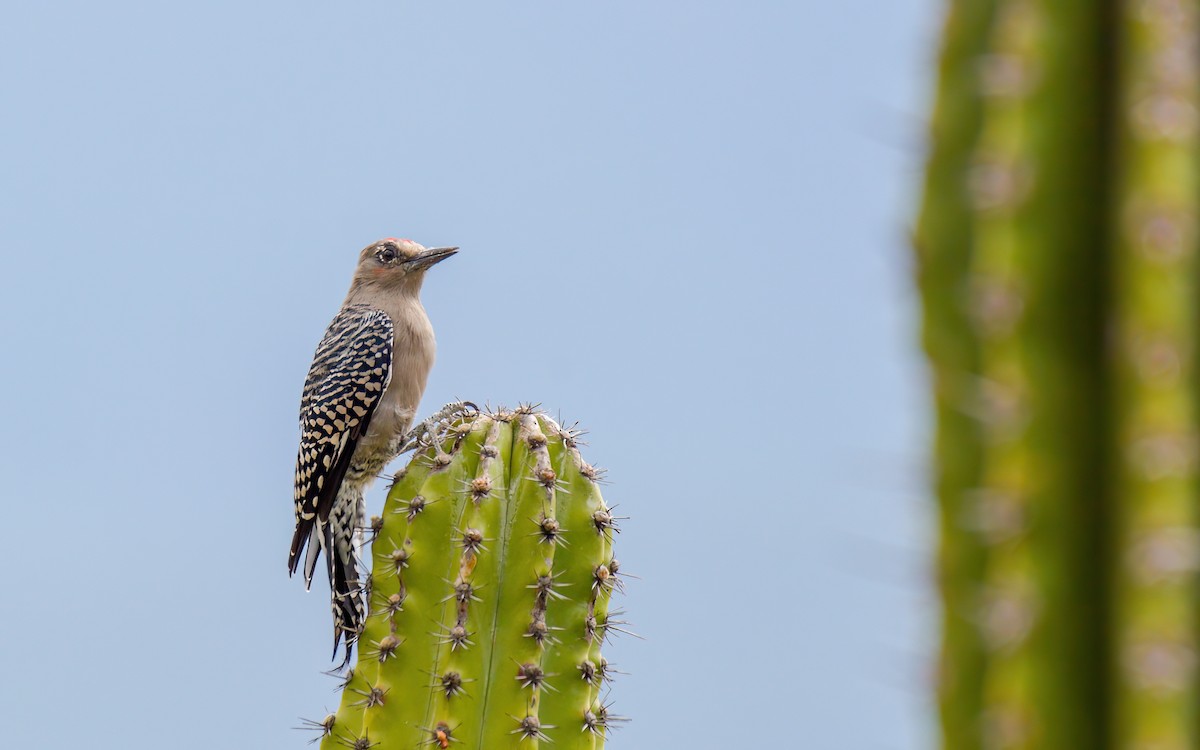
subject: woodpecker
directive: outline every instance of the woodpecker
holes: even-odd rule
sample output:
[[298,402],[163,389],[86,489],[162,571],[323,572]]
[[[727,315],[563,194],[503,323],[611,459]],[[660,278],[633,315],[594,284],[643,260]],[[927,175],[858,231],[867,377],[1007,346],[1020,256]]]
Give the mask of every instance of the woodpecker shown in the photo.
[[[365,597],[358,570],[365,519],[364,492],[381,470],[412,442],[409,432],[436,354],[434,332],[418,296],[427,270],[457,252],[455,247],[427,248],[411,240],[386,238],[361,250],[348,294],[318,346],[302,392],[300,408],[300,442],[294,479],[295,529],[288,560],[289,576],[295,573],[303,556],[305,587],[309,589],[320,554],[325,554],[334,624],[334,658],[344,637],[346,665],[365,616]],[[461,404],[450,404],[438,416],[455,411]]]

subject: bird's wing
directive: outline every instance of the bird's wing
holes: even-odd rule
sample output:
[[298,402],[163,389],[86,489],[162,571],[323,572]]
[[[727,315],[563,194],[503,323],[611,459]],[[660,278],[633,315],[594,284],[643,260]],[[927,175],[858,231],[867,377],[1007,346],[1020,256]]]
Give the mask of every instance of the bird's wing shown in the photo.
[[[365,433],[375,408],[391,379],[392,367],[393,323],[385,312],[364,306],[350,306],[342,310],[332,322],[317,350],[302,394],[300,420],[301,438],[296,467],[294,492],[296,527],[288,559],[289,572],[294,573],[316,522],[327,519],[360,437]],[[305,569],[305,581],[310,583],[317,556],[310,554]]]

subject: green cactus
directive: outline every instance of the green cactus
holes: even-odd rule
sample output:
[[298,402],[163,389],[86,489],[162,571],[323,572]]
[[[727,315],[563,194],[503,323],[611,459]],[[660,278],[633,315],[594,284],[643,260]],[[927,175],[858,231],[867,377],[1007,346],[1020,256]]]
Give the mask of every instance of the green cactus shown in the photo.
[[1200,193],[1200,114],[1197,5],[1179,0],[984,0],[950,4],[924,198],[916,233],[918,281],[924,302],[924,343],[932,365],[937,418],[935,482],[941,511],[940,583],[944,604],[940,699],[943,744],[956,750],[1135,748],[1200,748],[1197,637],[1200,499],[1197,482],[1197,358],[1200,287],[1196,256]]
[[374,519],[368,618],[359,641],[357,663],[345,676],[339,712],[311,725],[322,733],[321,748],[536,748],[543,742],[557,748],[603,748],[607,730],[619,719],[609,712],[602,692],[610,674],[600,649],[608,632],[621,626],[609,613],[610,594],[620,585],[619,566],[611,553],[615,520],[599,493],[597,471],[581,459],[574,434],[532,408],[457,416],[426,449],[417,453],[389,490],[382,516]]

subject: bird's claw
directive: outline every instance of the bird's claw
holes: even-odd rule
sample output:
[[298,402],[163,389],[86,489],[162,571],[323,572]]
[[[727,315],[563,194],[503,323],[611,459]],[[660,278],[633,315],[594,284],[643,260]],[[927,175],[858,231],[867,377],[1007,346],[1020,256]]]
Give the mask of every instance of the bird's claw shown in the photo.
[[405,436],[401,444],[401,453],[416,449],[425,445],[434,445],[453,417],[460,415],[468,415],[480,412],[478,406],[469,401],[456,401],[447,404],[413,428]]

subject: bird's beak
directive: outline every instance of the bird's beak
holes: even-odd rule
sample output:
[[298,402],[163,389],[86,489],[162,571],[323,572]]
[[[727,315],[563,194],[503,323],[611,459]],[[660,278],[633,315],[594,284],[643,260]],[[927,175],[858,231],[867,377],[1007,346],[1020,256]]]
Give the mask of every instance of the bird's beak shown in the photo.
[[426,249],[418,255],[404,262],[404,266],[410,271],[419,271],[427,269],[432,266],[453,255],[458,251],[458,247],[441,247],[439,248],[430,248]]

